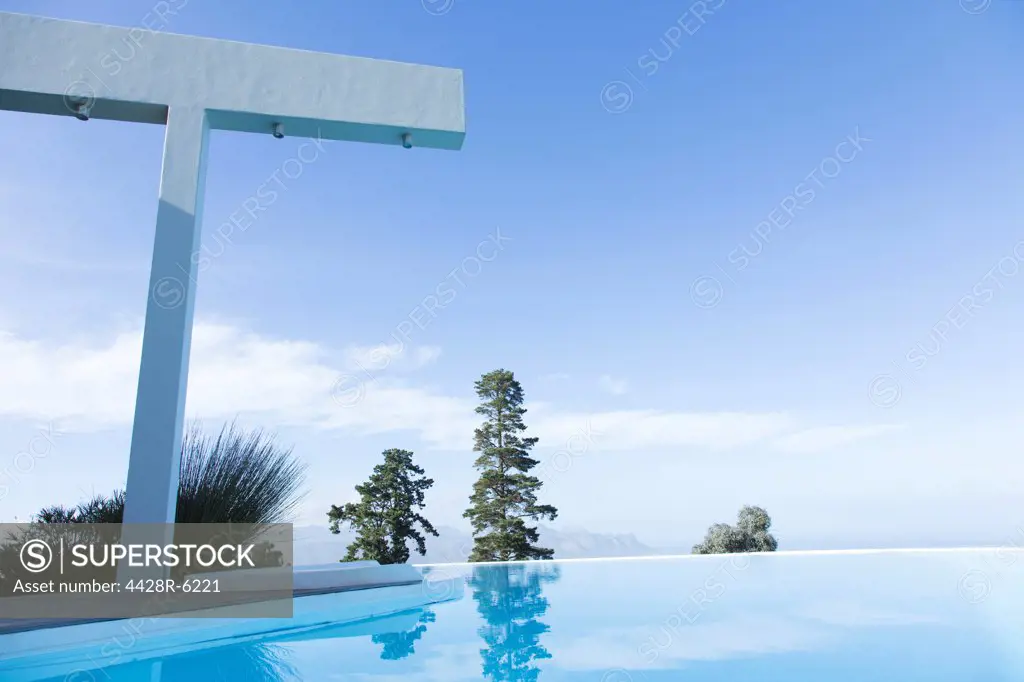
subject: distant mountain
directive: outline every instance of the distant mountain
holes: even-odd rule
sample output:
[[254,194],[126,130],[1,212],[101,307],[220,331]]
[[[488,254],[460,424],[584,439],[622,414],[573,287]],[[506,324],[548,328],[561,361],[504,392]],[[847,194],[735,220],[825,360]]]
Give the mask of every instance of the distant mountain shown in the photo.
[[611,534],[593,533],[581,528],[576,528],[559,530],[539,525],[541,546],[554,549],[556,558],[624,557],[629,556],[639,556],[665,553],[660,550],[643,544],[632,534]]
[[[594,533],[582,528],[555,528],[539,525],[540,545],[554,549],[558,559],[690,554],[692,545],[676,545],[668,547],[652,547],[641,542],[632,534],[612,534]],[[830,538],[778,535],[781,550],[874,549],[913,547],[1024,546],[1024,530],[1013,536],[988,533],[971,538],[964,535],[928,536],[907,533],[903,536]],[[295,526],[295,565],[333,564],[344,556],[347,546],[354,538],[353,533],[345,531],[338,535],[331,534],[326,526]],[[472,535],[457,528],[438,526],[439,538],[427,537],[427,556],[412,553],[410,563],[416,564],[465,562],[472,548]]]
[[[633,534],[608,534],[594,533],[581,528],[555,529],[540,525],[540,545],[554,550],[556,559],[636,556],[669,553],[643,544]],[[349,530],[333,536],[326,526],[298,526],[294,528],[295,540],[295,565],[310,565],[335,563],[344,556],[346,548],[355,537]],[[413,552],[409,562],[415,564],[438,563],[458,563],[466,561],[472,548],[472,536],[468,533],[452,527],[438,527],[439,537],[428,537],[426,557]]]

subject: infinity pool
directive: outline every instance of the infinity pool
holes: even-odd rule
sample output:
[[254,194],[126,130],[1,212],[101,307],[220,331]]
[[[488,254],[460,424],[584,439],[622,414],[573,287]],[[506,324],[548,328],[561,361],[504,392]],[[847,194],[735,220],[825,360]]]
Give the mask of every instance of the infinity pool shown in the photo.
[[1024,553],[1002,550],[941,552],[896,552],[844,555],[744,555],[425,568],[433,578],[450,575],[466,582],[462,599],[363,622],[273,633],[246,641],[224,640],[134,663],[96,667],[98,652],[81,651],[93,664],[71,675],[27,678],[24,663],[19,666],[18,679],[84,682],[330,681],[401,682],[479,680],[592,680],[596,682],[788,680],[957,681],[1024,680]]

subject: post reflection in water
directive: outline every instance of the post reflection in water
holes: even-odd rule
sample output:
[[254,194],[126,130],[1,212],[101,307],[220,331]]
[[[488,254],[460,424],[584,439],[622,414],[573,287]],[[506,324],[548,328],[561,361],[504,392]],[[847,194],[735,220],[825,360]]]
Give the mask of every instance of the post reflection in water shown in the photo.
[[517,564],[506,566],[482,566],[474,569],[473,577],[468,580],[479,614],[486,624],[477,631],[488,646],[481,650],[483,678],[498,682],[535,682],[541,671],[534,663],[539,660],[550,659],[551,655],[540,642],[541,636],[549,631],[550,627],[539,620],[547,611],[549,603],[542,593],[542,585],[556,582],[560,577],[559,566],[537,564],[529,566]]

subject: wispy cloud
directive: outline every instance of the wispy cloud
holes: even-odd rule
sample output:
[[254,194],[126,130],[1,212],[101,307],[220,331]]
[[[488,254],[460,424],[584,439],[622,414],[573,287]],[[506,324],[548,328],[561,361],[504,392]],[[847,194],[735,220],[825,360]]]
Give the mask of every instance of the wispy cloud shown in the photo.
[[622,395],[626,393],[628,389],[628,383],[624,380],[614,378],[609,375],[604,375],[599,378],[599,384],[603,390],[612,395]]
[[595,435],[593,449],[599,451],[616,451],[692,447],[711,450],[727,449],[755,443],[800,427],[795,417],[784,413],[696,412],[685,413],[659,410],[628,410],[586,413],[580,412],[551,412],[534,409],[535,419],[532,431],[541,437],[543,442],[565,442],[580,430],[581,425],[589,424]]
[[149,271],[149,263],[104,262],[42,255],[23,250],[19,251],[8,250],[0,256],[3,261],[29,267],[55,270],[64,272],[87,273],[137,273]]
[[[571,670],[638,670],[677,669],[682,662],[719,661],[771,654],[814,651],[831,646],[845,638],[850,629],[940,623],[941,619],[926,611],[895,611],[884,605],[838,602],[808,604],[792,610],[770,611],[748,609],[742,613],[729,613],[721,620],[686,624],[682,627],[666,625],[599,630],[590,636],[558,641],[560,667]],[[867,599],[874,601],[879,597],[870,594]]]
[[[331,395],[338,377],[357,361],[376,367],[385,359],[407,369],[421,367],[440,356],[437,347],[407,347],[401,352],[392,346],[354,347],[338,353],[313,342],[262,336],[230,324],[200,321],[194,328],[187,415],[204,419],[222,419],[248,415],[275,427],[296,426],[320,429],[340,429],[363,434],[402,432],[415,433],[428,448],[465,449],[479,418],[471,388],[452,396],[410,383],[407,375],[381,371],[365,382],[365,393],[357,404],[342,407]],[[0,416],[59,420],[64,430],[90,430],[128,426],[132,417],[141,348],[141,331],[135,329],[101,343],[39,341],[0,332],[0,370],[5,378],[0,393]],[[693,447],[708,450],[731,448],[792,434],[791,442],[804,444],[815,431],[784,412],[676,412],[663,410],[567,411],[548,403],[533,403],[531,408],[530,433],[541,438],[541,447],[558,447],[586,428],[596,434],[594,450],[623,451]]]
[[347,350],[346,359],[352,369],[377,371],[385,369],[417,369],[436,361],[441,356],[441,348],[434,346],[422,346],[410,349],[406,349],[402,343],[382,344],[374,346],[352,346]]
[[795,612],[797,616],[829,625],[848,627],[866,627],[907,625],[944,622],[933,613],[870,608],[861,603],[850,601],[837,601],[833,602],[812,604]]
[[[834,638],[833,634],[824,632],[821,627],[803,623],[790,618],[754,614],[719,622],[702,623],[686,626],[684,636],[672,637],[654,627],[640,627],[609,630],[559,644],[559,665],[567,670],[637,669],[676,669],[682,661],[716,661],[775,653],[810,651],[821,647]],[[668,646],[657,650],[657,656],[645,656],[642,643],[650,641],[652,635],[668,641]]]
[[863,426],[826,426],[807,429],[784,436],[775,441],[775,447],[785,452],[796,454],[809,454],[821,451],[830,450],[852,444],[863,440],[878,437],[902,429],[903,425],[867,425]]

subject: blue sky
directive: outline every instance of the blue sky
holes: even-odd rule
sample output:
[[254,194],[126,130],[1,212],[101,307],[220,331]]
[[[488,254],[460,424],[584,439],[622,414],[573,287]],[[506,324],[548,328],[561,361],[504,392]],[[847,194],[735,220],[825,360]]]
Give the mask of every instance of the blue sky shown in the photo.
[[[1023,53],[1024,4],[1003,0],[795,3],[687,3],[479,2],[430,3],[308,2],[300,13],[287,3],[178,1],[179,12],[157,28],[182,33],[464,69],[468,139],[458,154],[222,133],[213,134],[204,226],[208,265],[200,275],[188,414],[214,426],[234,416],[275,430],[310,466],[310,491],[300,521],[321,523],[330,504],[346,501],[386,447],[411,448],[436,481],[427,512],[435,523],[460,526],[472,479],[473,380],[497,366],[514,370],[525,388],[549,501],[561,509],[560,525],[632,533],[652,544],[691,544],[711,522],[731,520],[744,503],[761,504],[772,513],[783,545],[886,541],[932,544],[948,538],[995,542],[1021,522],[1020,409],[1023,230],[1019,66]],[[0,120],[0,368],[0,517],[7,519],[124,484],[164,131],[159,127],[3,113]],[[127,26],[152,25],[153,3],[6,2],[0,9]],[[273,204],[227,244],[215,231],[284,168],[290,169]],[[330,397],[338,376],[362,377],[357,401]],[[456,293],[429,318],[421,303],[446,283]],[[372,350],[411,329],[385,369]]]

